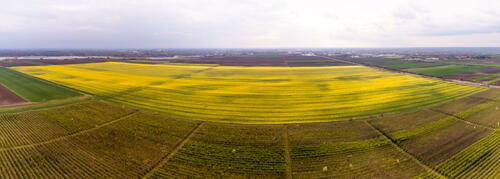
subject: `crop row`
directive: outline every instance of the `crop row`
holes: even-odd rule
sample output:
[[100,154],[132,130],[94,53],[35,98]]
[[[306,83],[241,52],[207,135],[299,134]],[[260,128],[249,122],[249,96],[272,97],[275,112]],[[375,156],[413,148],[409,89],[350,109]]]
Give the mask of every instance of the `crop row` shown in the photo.
[[181,142],[192,129],[196,126],[195,122],[180,120],[169,119],[161,116],[136,112],[118,121],[102,127],[96,130],[91,130],[75,135],[44,143],[7,148],[0,151],[0,178],[140,178],[165,156],[172,151],[177,144]]
[[266,126],[244,125],[230,125],[205,123],[168,162],[153,175],[153,178],[161,178],[212,177],[228,177],[233,178],[252,177],[284,177],[286,165],[285,158],[285,150],[282,136],[284,131],[284,126]]
[[493,128],[500,128],[500,118],[497,117],[500,115],[500,102],[495,102],[497,103],[492,103],[486,106],[481,107],[482,109],[477,110],[478,112],[474,114],[467,116],[466,120],[477,124],[487,126]]
[[32,147],[27,147],[18,149],[8,150],[0,152],[0,178],[99,178],[122,177],[131,177],[125,174],[126,171],[122,170],[113,163],[112,160],[106,160],[86,151],[71,141],[64,140],[49,144]]
[[360,121],[350,121],[348,122],[322,123],[308,124],[297,124],[289,126],[290,154],[293,177],[302,178],[347,178],[370,177],[378,177],[382,178],[389,177],[403,178],[412,177],[425,170],[413,161],[391,145],[391,142],[382,136],[365,123]]
[[499,136],[500,138],[500,132],[496,131],[470,146],[448,160],[440,164],[436,167],[437,171],[444,174],[449,177],[456,177],[463,173],[467,173],[466,171],[478,162],[481,158],[486,157],[490,153],[496,149],[500,144]]
[[0,115],[0,143],[0,148],[31,144],[41,142],[71,134],[80,131],[92,128],[98,125],[120,118],[120,117],[133,112],[133,110],[124,108],[106,103],[101,101],[90,101],[61,107],[37,111],[33,111],[11,114],[4,114]]

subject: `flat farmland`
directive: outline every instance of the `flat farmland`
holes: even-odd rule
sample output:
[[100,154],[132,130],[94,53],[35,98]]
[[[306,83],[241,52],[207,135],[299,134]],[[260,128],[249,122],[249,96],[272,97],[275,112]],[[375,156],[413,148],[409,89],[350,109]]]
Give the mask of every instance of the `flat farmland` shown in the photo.
[[[153,113],[145,112],[99,100],[94,100],[47,109],[0,115],[0,178],[410,178],[414,177],[431,178],[447,177],[452,178],[497,178],[500,174],[498,164],[500,156],[499,130],[483,126],[483,121],[494,120],[494,116],[484,114],[494,113],[499,102],[495,98],[498,90],[489,90],[437,106],[404,113],[377,116],[366,120],[356,120],[291,124],[233,124],[176,119]],[[463,110],[463,106],[456,103],[468,103],[477,98],[492,99],[475,103]],[[454,109],[446,112],[439,112],[448,105]]]
[[170,160],[158,170],[152,174],[152,178],[256,178],[285,178],[286,174],[285,146],[284,127],[280,125],[249,125],[227,124],[204,123],[182,147],[179,151],[172,156]]
[[294,123],[336,121],[407,111],[451,100],[485,90],[483,87],[461,85],[453,83],[401,74],[381,71],[361,66],[299,67],[257,67],[207,66],[172,64],[143,64],[109,62],[102,63],[67,65],[12,67],[17,71],[96,95],[104,99],[148,110],[158,111],[170,117],[208,121],[238,123],[259,124]]
[[1,85],[0,86],[0,106],[15,105],[20,104],[27,103],[27,101],[17,95],[8,89]]
[[288,129],[291,163],[291,169],[293,178],[409,178],[426,171],[425,169],[418,165],[410,158],[399,151],[392,145],[390,141],[382,137],[378,132],[362,121],[343,121],[341,122],[321,123],[299,124],[291,124]]
[[29,102],[44,102],[52,100],[56,100],[74,97],[82,96],[82,94],[78,92],[44,81],[28,76],[10,69],[4,68],[0,68],[0,84],[25,100]]
[[0,178],[140,178],[175,147],[198,123],[191,121],[169,119],[161,116],[137,111],[132,109],[94,100],[92,101],[44,110],[1,115],[0,126]]

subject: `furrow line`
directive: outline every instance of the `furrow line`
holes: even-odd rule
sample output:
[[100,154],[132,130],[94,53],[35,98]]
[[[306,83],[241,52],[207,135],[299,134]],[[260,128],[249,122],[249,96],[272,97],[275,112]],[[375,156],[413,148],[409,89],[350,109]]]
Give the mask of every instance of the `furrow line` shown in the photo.
[[430,172],[438,176],[440,177],[438,178],[447,178],[447,177],[438,172],[433,168],[430,167],[423,163],[414,156],[406,151],[392,140],[384,133],[377,128],[366,121],[363,121],[368,125],[387,140],[391,143],[390,144],[406,156],[412,160],[417,164],[429,172]]
[[204,123],[205,122],[200,122],[188,135],[184,137],[184,138],[181,142],[177,144],[173,151],[172,151],[163,158],[156,164],[154,165],[152,169],[145,174],[142,178],[144,179],[149,178],[165,164],[181,149],[184,145],[201,127]]
[[138,112],[137,110],[130,113],[120,117],[114,120],[107,122],[101,124],[96,126],[96,127],[80,131],[72,134],[59,137],[48,140],[41,142],[31,144],[15,146],[12,147],[0,148],[0,152],[5,151],[19,149],[24,148],[37,146],[41,145],[48,144],[59,141],[67,139],[73,137],[85,134],[86,133],[94,131],[106,126],[113,124],[122,120]]
[[286,177],[287,179],[291,179],[292,177],[292,166],[290,154],[289,139],[288,129],[288,125],[285,125],[285,132],[283,138],[284,136],[285,151],[286,169],[287,176]]

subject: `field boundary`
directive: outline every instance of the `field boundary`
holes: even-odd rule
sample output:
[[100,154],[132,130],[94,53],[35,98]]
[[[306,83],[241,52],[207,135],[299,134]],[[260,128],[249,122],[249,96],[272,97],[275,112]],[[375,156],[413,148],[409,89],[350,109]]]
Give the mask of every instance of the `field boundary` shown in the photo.
[[12,106],[4,106],[0,107],[0,114],[15,113],[23,112],[28,111],[35,111],[49,109],[60,107],[73,104],[91,100],[95,98],[94,96],[84,95],[82,96],[58,100],[53,100],[45,102],[37,103],[31,103],[22,105]]
[[0,152],[12,150],[25,148],[29,147],[33,147],[41,145],[48,144],[59,141],[67,139],[71,137],[73,137],[81,135],[89,132],[94,131],[106,126],[113,124],[122,120],[137,113],[138,111],[136,110],[117,118],[111,121],[100,124],[93,128],[87,129],[80,131],[71,134],[58,137],[48,140],[41,142],[23,145],[16,146],[4,148],[0,148]]
[[368,121],[364,121],[364,122],[382,136],[387,140],[389,141],[389,143],[399,151],[412,160],[418,165],[424,169],[428,171],[425,172],[430,172],[434,174],[440,178],[448,178],[435,170],[434,168],[430,167],[423,163],[414,156],[409,153],[398,145],[390,138],[384,133],[374,126],[369,123]]
[[491,130],[495,131],[499,131],[499,129],[494,128],[490,127],[480,124],[473,122],[468,121],[465,119],[456,115],[440,111],[439,110],[429,109],[429,110],[440,113],[446,115],[453,117],[454,117],[465,123],[469,125],[476,126],[477,126]]
[[286,177],[287,179],[291,179],[293,177],[292,172],[292,164],[290,154],[289,140],[288,125],[285,125],[285,131],[283,136],[284,138],[285,156],[285,160],[287,165],[286,168],[286,172],[287,176]]
[[74,91],[83,95],[95,95],[84,91],[73,88],[63,85],[47,80],[33,76],[29,75],[19,71],[13,69],[9,67],[0,67],[6,69],[23,76],[37,80],[38,80],[45,83],[57,86],[63,88],[73,91]]
[[142,178],[144,179],[149,178],[165,164],[173,157],[196,132],[201,128],[204,123],[203,121],[201,122],[199,122],[197,126],[193,129],[191,130],[189,134],[184,137],[181,142],[180,142],[175,146],[174,150],[169,153],[165,156],[148,171]]

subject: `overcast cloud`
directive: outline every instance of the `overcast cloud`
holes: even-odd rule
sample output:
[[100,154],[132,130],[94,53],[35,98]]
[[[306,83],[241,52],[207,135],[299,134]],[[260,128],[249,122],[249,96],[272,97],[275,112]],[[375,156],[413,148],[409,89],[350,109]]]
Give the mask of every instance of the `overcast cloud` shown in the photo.
[[0,48],[195,48],[298,47],[428,47],[445,46],[449,47],[500,46],[500,3],[496,0],[326,0],[0,0]]

